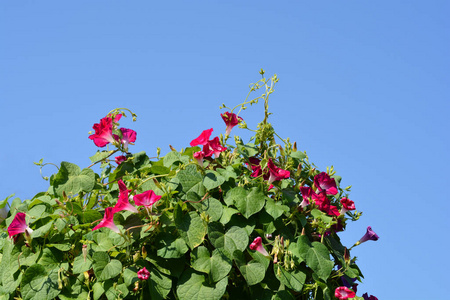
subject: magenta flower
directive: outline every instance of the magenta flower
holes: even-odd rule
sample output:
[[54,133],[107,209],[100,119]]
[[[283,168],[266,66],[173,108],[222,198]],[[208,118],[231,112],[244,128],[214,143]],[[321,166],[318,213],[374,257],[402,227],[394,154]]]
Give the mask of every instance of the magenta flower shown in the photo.
[[221,145],[218,137],[216,137],[212,140],[209,140],[203,147],[203,151],[205,156],[207,157],[211,157],[213,153],[214,154],[216,158],[220,155],[220,153],[228,149],[226,148]]
[[362,295],[364,299],[365,300],[378,300],[378,298],[372,295],[368,296],[368,294],[366,293]]
[[149,278],[150,274],[150,273],[145,267],[143,268],[137,272],[138,276],[138,279],[143,280],[147,280]]
[[129,191],[123,181],[121,179],[118,181],[119,185],[119,189],[120,191],[118,200],[116,204],[113,209],[113,213],[120,212],[118,211],[126,210],[130,211],[134,213],[138,213],[138,211],[134,206],[129,203]]
[[122,133],[122,138],[120,141],[123,146],[124,151],[128,151],[128,145],[134,143],[136,139],[136,132],[133,130],[124,128],[120,128],[120,129]]
[[206,154],[202,151],[198,151],[193,154],[193,156],[197,161],[200,166],[203,167],[203,159],[205,155]]
[[205,145],[207,144],[213,130],[213,128],[207,130],[205,130],[202,132],[200,136],[190,142],[190,146],[193,147],[199,145]]
[[113,231],[117,233],[121,232],[120,231],[113,221],[114,213],[115,213],[112,207],[109,207],[105,209],[105,212],[103,220],[96,226],[91,230],[96,230],[103,227],[106,227]]
[[269,184],[272,184],[272,182],[277,181],[283,179],[289,178],[290,176],[290,172],[277,167],[272,161],[270,158],[269,158],[267,166],[268,166],[269,172],[269,176],[268,180]]
[[227,137],[230,133],[233,127],[234,127],[240,123],[243,119],[240,117],[236,116],[236,114],[230,112],[226,112],[223,114],[221,114],[221,116],[225,123],[227,127],[226,128],[226,135]]
[[254,241],[250,244],[249,248],[252,250],[257,251],[264,255],[265,256],[269,256],[268,252],[265,249],[262,244],[262,238],[258,236],[258,237],[254,239]]
[[153,190],[150,190],[143,193],[136,195],[133,197],[135,204],[139,206],[143,206],[146,208],[151,208],[153,204],[157,202],[160,198],[161,200],[161,196],[156,195]]
[[334,195],[338,193],[338,191],[336,185],[335,179],[330,177],[327,173],[323,172],[314,177],[314,184],[320,193],[321,192],[326,192],[326,194],[330,195]]
[[26,213],[18,212],[15,216],[13,220],[10,225],[9,225],[7,230],[10,238],[18,234],[23,233],[26,235],[30,236],[33,231],[27,224],[25,220],[26,215],[24,214]]
[[353,298],[357,295],[353,291],[344,286],[342,286],[335,289],[335,297],[339,299],[340,300],[344,300],[346,299]]
[[303,186],[299,188],[303,198],[303,200],[300,205],[303,208],[310,204],[310,200],[315,200],[319,197],[318,196],[313,190],[311,187],[307,187]]
[[340,201],[340,202],[343,206],[341,210],[340,215],[344,215],[347,211],[354,210],[355,210],[355,207],[354,202],[346,197],[343,197]]
[[366,234],[353,246],[356,246],[369,240],[377,241],[379,238],[379,236],[372,230],[371,226],[369,226],[368,225],[367,230]]
[[115,142],[115,138],[112,132],[113,128],[113,121],[111,117],[108,116],[101,119],[100,122],[93,125],[93,128],[96,132],[88,137],[92,140],[93,140],[95,145],[99,147],[103,147],[107,145],[109,143],[113,143]]
[[127,157],[122,155],[123,156],[119,156],[115,157],[115,162],[119,165],[123,162],[127,160]]

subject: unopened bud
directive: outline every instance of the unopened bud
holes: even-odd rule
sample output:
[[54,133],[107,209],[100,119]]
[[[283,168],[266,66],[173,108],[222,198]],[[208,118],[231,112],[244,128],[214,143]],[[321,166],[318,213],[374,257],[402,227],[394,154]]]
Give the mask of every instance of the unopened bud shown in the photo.
[[141,253],[142,253],[142,257],[145,259],[147,256],[147,251],[145,246],[142,246]]

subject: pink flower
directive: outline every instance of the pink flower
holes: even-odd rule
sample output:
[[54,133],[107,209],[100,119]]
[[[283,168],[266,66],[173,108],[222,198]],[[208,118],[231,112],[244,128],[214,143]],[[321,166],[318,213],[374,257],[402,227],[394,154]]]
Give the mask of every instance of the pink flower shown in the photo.
[[326,194],[330,195],[334,195],[338,193],[336,185],[335,179],[330,177],[327,173],[323,172],[314,177],[314,184],[319,191],[320,192],[326,192]]
[[371,226],[369,226],[368,225],[367,230],[366,234],[354,245],[358,245],[369,240],[377,241],[379,238],[379,236],[372,230]]
[[270,158],[269,158],[267,166],[268,166],[269,172],[269,177],[268,181],[270,184],[275,181],[282,180],[280,179],[285,179],[290,177],[290,172],[277,167],[272,161]]
[[221,145],[218,137],[216,137],[212,140],[210,140],[204,145],[203,149],[204,155],[207,157],[211,157],[213,153],[214,154],[216,158],[220,155],[220,153],[228,149],[226,148]]
[[265,249],[262,244],[262,238],[258,236],[258,237],[254,239],[254,241],[250,244],[249,248],[252,250],[257,251],[264,255],[265,256],[269,256],[269,255]]
[[368,294],[366,293],[362,295],[364,299],[365,300],[378,300],[378,298],[372,295],[368,296]]
[[205,155],[206,154],[202,151],[198,151],[193,154],[193,156],[197,161],[200,166],[203,167],[203,159]]
[[226,112],[223,114],[221,114],[221,116],[225,123],[227,127],[226,128],[226,135],[228,136],[230,133],[233,127],[234,127],[240,123],[243,119],[240,117],[236,116],[236,114],[230,112]]
[[317,195],[317,198],[315,198],[315,203],[321,211],[322,211],[332,216],[338,216],[340,215],[339,211],[336,206],[331,205],[329,200],[325,193],[321,193]]
[[10,225],[9,225],[7,230],[10,238],[18,234],[23,233],[26,235],[30,236],[33,231],[26,223],[25,218],[26,217],[25,213],[19,212],[15,215],[15,216],[13,220]]
[[351,210],[355,210],[355,207],[354,202],[346,197],[343,197],[340,201],[340,202],[343,206],[341,210],[340,215],[344,215],[347,211]]
[[195,139],[191,141],[190,146],[193,147],[197,145],[206,145],[210,137],[213,130],[213,128],[210,129],[206,130],[205,130],[202,132],[200,136]]
[[138,213],[138,211],[134,206],[129,203],[129,191],[121,178],[118,182],[120,191],[118,200],[116,204],[113,209],[113,213],[120,212],[118,211],[126,210],[130,211],[134,213]]
[[[252,172],[251,177],[255,177],[254,178],[258,177],[262,175],[262,169],[260,165],[260,160],[254,157],[250,157],[248,163],[245,164],[250,165]],[[268,179],[268,177],[264,179]]]
[[136,139],[136,132],[133,130],[124,128],[120,128],[120,129],[122,133],[122,138],[120,141],[125,151],[128,151],[128,145],[134,143]]
[[143,268],[137,272],[138,276],[138,279],[143,280],[147,280],[149,278],[150,274],[150,273],[145,267]]
[[302,195],[303,199],[302,203],[299,205],[303,208],[310,204],[310,200],[312,199],[314,200],[318,198],[318,196],[313,190],[311,187],[307,187],[303,186],[299,188]]
[[99,147],[103,147],[107,145],[109,143],[113,143],[115,142],[115,138],[112,132],[113,128],[113,121],[111,117],[108,116],[101,119],[100,122],[93,125],[93,128],[96,132],[88,137],[92,140],[93,140],[95,145]]
[[105,209],[105,212],[103,220],[96,226],[91,230],[96,230],[103,227],[106,227],[113,231],[117,233],[121,232],[120,231],[113,221],[114,213],[115,213],[112,207],[109,207]]
[[352,291],[346,287],[342,286],[337,288],[336,287],[335,293],[335,297],[339,299],[339,300],[343,300],[351,298],[353,298],[356,296],[355,292]]
[[143,207],[149,208],[160,199],[162,197],[157,195],[151,190],[145,192],[134,196],[134,198],[133,198],[136,205],[141,206],[145,206]]
[[115,157],[115,162],[119,165],[123,162],[127,160],[127,157],[122,155],[123,156],[119,156]]

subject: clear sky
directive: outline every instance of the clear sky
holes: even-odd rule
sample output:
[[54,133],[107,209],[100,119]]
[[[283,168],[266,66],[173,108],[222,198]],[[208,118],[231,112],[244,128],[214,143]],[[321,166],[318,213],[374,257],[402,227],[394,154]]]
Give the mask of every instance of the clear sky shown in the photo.
[[[270,104],[272,124],[280,135],[296,142],[322,170],[331,164],[343,178],[343,186],[353,185],[351,198],[364,216],[341,234],[344,244],[350,246],[364,234],[369,224],[381,238],[376,242],[370,241],[353,249],[366,280],[358,288],[358,295],[367,292],[381,299],[448,300],[449,238],[449,161],[450,32],[450,1],[201,1],[0,1],[0,107],[4,123],[0,153],[0,201],[13,193],[24,200],[49,187],[32,163],[40,159],[57,164],[65,160],[86,168],[97,148],[87,137],[92,125],[115,107],[128,107],[139,115],[136,124],[129,118],[120,125],[137,130],[137,141],[130,151],[155,154],[158,146],[166,153],[170,144],[179,149],[188,145],[202,130],[213,127],[217,135],[225,130],[219,107],[224,101],[229,107],[239,104],[248,92],[248,84],[259,79],[258,71],[263,67],[269,76],[276,72],[280,79]],[[262,118],[262,104],[243,112],[242,116],[253,129]],[[49,165],[43,172],[47,177],[57,170]]]

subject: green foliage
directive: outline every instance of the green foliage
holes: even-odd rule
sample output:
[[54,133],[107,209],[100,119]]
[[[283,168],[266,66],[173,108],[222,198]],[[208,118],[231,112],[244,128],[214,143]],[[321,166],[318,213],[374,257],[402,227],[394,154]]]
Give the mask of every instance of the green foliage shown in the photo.
[[[251,93],[261,88],[265,89],[262,96],[247,100],[228,112],[239,109],[238,113],[262,99],[265,104],[265,119],[258,125],[251,143],[244,144],[236,135],[234,145],[230,143],[228,134],[221,138],[221,146],[228,148],[197,162],[194,154],[201,150],[200,146],[189,147],[179,152],[174,150],[161,157],[149,158],[145,152],[131,154],[123,143],[114,141],[115,150],[99,151],[90,158],[92,165],[83,169],[72,163],[62,162],[57,173],[51,176],[49,189],[22,203],[18,198],[8,204],[8,198],[0,202],[0,209],[11,206],[6,219],[0,219],[0,229],[8,228],[19,212],[26,214],[27,226],[33,231],[16,234],[13,240],[4,232],[0,233],[0,299],[78,299],[157,299],[204,300],[248,298],[253,299],[331,299],[336,288],[343,285],[342,278],[361,280],[362,274],[337,235],[337,225],[345,227],[347,220],[344,215],[331,214],[311,198],[309,205],[301,205],[303,198],[299,188],[306,185],[317,191],[313,184],[315,176],[320,173],[310,164],[306,153],[296,150],[296,144],[278,137],[268,119],[268,99],[278,78],[275,76],[269,79],[264,78],[251,86]],[[132,198],[151,189],[161,198],[150,207],[138,206],[139,213],[123,210],[114,213],[113,221],[120,233],[113,232],[110,227],[94,228],[105,215],[106,208],[115,206],[124,191],[119,190],[118,181],[124,183],[129,191],[125,198],[133,205]],[[272,180],[269,167],[270,162],[282,171],[288,172],[286,176]],[[332,206],[340,207],[339,198],[346,192],[338,186],[339,194],[326,196]],[[121,150],[126,159],[118,165],[109,157]],[[261,238],[264,249],[253,247],[257,237]],[[113,132],[123,138],[115,120],[112,126]],[[145,268],[150,274],[148,279],[142,279],[139,274]],[[100,173],[96,174],[90,167],[101,163]],[[122,112],[115,109],[107,118],[113,117]],[[239,127],[248,129],[247,124],[241,120]],[[332,168],[328,173],[339,181]]]

